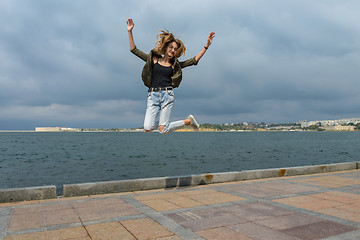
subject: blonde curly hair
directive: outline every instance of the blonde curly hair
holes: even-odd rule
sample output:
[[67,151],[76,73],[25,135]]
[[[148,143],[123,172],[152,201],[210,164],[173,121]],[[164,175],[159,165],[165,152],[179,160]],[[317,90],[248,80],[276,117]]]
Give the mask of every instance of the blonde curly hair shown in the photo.
[[170,43],[175,42],[178,46],[178,48],[175,54],[175,57],[178,58],[185,54],[186,48],[184,44],[181,40],[175,38],[174,35],[167,30],[165,31],[161,30],[158,32],[160,32],[157,36],[157,41],[155,46],[153,49],[157,54],[162,55],[165,53],[167,48]]

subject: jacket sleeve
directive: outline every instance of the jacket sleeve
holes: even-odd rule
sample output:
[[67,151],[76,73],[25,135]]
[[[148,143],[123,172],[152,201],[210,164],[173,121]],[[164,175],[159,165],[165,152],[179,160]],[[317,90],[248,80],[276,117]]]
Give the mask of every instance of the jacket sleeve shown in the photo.
[[147,54],[140,50],[135,46],[135,48],[131,50],[131,54],[132,53],[140,58],[144,61],[147,61],[149,54]]
[[182,62],[179,61],[181,67],[182,68],[188,67],[189,66],[196,65],[198,64],[198,60],[197,62],[194,56],[193,58],[188,59],[184,61],[180,61]]

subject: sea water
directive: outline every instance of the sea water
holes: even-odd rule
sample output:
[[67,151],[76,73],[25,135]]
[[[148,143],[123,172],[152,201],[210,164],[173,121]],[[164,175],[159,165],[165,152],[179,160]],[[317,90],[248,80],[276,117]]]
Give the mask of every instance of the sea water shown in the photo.
[[360,161],[360,132],[178,132],[166,135],[155,133],[83,132],[59,132],[55,133],[43,132],[4,133],[0,134],[0,189],[7,188],[49,185],[55,185],[61,188],[63,184],[156,177],[248,170],[311,165],[346,162]]

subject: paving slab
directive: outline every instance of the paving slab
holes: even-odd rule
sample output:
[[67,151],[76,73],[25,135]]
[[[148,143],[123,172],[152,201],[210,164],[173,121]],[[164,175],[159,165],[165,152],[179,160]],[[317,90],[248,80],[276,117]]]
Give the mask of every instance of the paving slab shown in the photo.
[[335,239],[358,240],[360,236],[360,170],[346,171],[289,177],[291,176],[215,184],[197,187],[180,187],[147,191],[140,191],[117,194],[110,194],[8,203],[0,203],[0,240],[82,239],[86,240],[103,239],[160,239],[164,240],[199,239],[273,240],[299,240],[316,239],[331,240]]

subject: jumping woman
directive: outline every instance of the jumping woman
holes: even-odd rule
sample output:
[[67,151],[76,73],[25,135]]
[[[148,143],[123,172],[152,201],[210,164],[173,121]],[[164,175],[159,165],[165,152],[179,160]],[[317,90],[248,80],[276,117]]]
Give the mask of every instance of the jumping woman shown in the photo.
[[[191,114],[184,120],[170,122],[170,118],[174,102],[174,88],[178,87],[182,79],[182,69],[188,66],[197,65],[197,64],[211,44],[216,33],[211,32],[208,37],[207,42],[201,51],[194,57],[185,61],[179,61],[178,58],[185,54],[186,49],[182,41],[175,38],[173,34],[166,31],[160,31],[157,37],[157,41],[156,45],[149,54],[143,52],[136,47],[133,36],[132,31],[134,27],[134,23],[132,19],[128,19],[127,24],[127,28],[129,39],[130,48],[131,52],[146,62],[142,72],[142,79],[145,85],[148,89],[147,106],[144,123],[144,131],[150,132],[158,127],[159,133],[169,133],[175,130],[182,128],[186,125],[190,125],[195,130],[199,130],[199,125]],[[159,120],[157,125],[157,119],[159,115]]]

